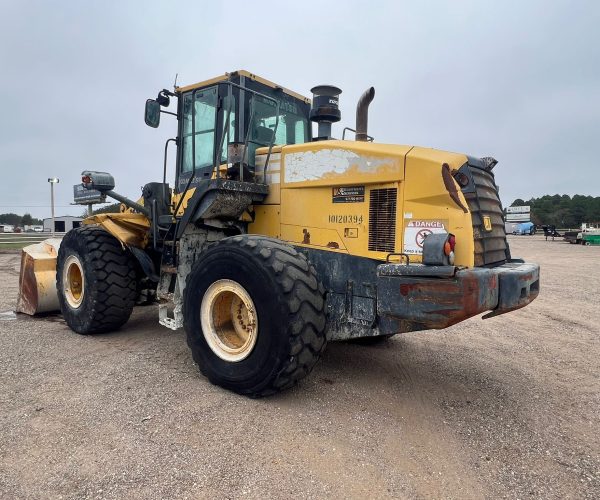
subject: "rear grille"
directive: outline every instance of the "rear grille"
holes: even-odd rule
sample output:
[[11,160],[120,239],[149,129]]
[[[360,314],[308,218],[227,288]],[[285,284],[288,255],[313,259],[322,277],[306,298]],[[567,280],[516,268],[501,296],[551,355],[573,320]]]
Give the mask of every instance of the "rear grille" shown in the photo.
[[[474,254],[475,260],[475,266],[483,266],[503,263],[510,258],[508,246],[506,239],[503,212],[493,174],[489,171],[474,165],[478,160],[470,159],[469,164],[462,167],[460,171],[466,174],[471,180],[470,184],[463,189],[463,193],[466,199],[471,213],[474,237],[475,250]],[[483,218],[489,216],[492,227],[491,231],[485,230]]]
[[371,251],[378,251],[391,253],[395,251],[395,236],[396,220],[397,192],[397,188],[389,188],[385,189],[371,189],[370,194],[369,219],[369,234],[368,249]]

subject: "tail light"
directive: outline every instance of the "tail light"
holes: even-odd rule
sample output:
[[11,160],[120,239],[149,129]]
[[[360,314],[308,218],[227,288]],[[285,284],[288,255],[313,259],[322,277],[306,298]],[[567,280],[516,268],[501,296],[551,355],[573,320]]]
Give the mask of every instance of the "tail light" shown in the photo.
[[447,233],[437,233],[428,235],[423,242],[423,263],[427,265],[454,265],[455,256],[454,251],[456,244],[456,240],[455,235]]

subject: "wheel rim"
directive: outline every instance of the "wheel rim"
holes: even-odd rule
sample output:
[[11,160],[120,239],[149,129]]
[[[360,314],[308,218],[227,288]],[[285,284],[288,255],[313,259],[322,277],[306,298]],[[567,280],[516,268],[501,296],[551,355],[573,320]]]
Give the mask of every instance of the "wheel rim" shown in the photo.
[[200,311],[202,331],[205,339],[212,351],[221,359],[232,362],[238,362],[246,358],[252,351],[256,343],[258,335],[258,319],[254,304],[248,292],[238,283],[232,280],[223,279],[215,282],[207,289],[202,299]]
[[82,266],[78,257],[74,255],[69,255],[65,262],[63,274],[63,285],[65,298],[70,306],[75,309],[80,307],[84,297],[85,289],[85,280]]

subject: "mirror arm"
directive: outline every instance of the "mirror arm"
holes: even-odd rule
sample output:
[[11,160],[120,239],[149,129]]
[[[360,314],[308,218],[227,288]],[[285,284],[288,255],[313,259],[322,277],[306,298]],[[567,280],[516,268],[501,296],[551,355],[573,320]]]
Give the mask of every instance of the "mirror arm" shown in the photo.
[[172,112],[161,110],[160,109],[160,113],[162,113],[172,115],[177,117],[177,114]]
[[150,218],[151,213],[149,209],[131,200],[126,197],[115,192],[111,190],[103,192],[108,196],[124,204],[129,207],[134,209]]

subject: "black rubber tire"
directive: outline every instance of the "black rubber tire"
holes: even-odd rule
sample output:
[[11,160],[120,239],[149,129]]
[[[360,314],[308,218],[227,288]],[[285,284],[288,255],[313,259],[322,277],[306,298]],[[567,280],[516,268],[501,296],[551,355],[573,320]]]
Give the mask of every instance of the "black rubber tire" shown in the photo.
[[[326,346],[325,330],[326,324],[324,290],[317,277],[315,269],[302,254],[280,240],[252,235],[241,235],[223,239],[204,253],[195,264],[186,281],[183,311],[187,341],[195,361],[204,375],[213,383],[240,394],[252,397],[263,397],[291,387],[310,373]],[[206,341],[201,327],[200,306],[203,296],[210,285],[219,279],[231,279],[244,287],[254,303],[257,312],[259,329],[255,347],[246,358],[237,362],[224,361],[213,352]]]
[[[99,226],[82,226],[68,232],[63,239],[58,253],[57,266],[57,288],[60,306],[64,318],[70,328],[80,334],[92,334],[108,332],[117,329],[127,322],[132,312],[137,295],[136,271],[134,257],[125,250],[119,241]],[[84,277],[84,294],[82,304],[76,308],[69,306],[64,294],[63,271],[65,260],[71,255],[75,255],[82,265]]]

